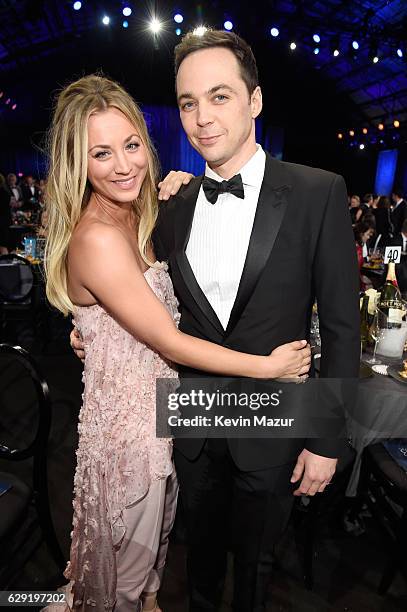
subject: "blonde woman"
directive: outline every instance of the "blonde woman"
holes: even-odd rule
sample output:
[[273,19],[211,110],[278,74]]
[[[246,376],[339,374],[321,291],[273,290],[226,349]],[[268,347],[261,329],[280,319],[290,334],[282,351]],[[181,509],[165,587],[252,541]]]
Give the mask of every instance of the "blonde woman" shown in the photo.
[[278,347],[269,357],[242,354],[181,333],[177,328],[177,304],[165,265],[154,260],[151,237],[157,215],[157,165],[142,113],[129,95],[117,84],[103,77],[91,75],[71,84],[59,95],[50,134],[50,166],[47,187],[48,233],[46,252],[47,294],[50,302],[65,314],[73,313],[86,348],[83,404],[80,415],[71,553],[65,575],[69,580],[74,609],[115,611],[157,610],[156,593],[159,589],[176,502],[177,487],[172,460],[171,441],[155,437],[155,381],[157,377],[176,377],[174,362],[221,374],[265,378],[280,376],[304,376],[309,369],[310,355],[305,340]]

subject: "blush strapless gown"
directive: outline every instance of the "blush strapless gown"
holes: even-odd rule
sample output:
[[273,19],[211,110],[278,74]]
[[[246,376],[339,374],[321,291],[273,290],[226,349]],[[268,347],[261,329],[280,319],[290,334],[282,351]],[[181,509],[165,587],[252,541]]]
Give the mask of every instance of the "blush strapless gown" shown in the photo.
[[[81,334],[85,345],[84,389],[83,402],[79,418],[79,443],[77,451],[77,464],[74,482],[73,525],[70,560],[64,574],[71,582],[65,587],[73,610],[111,611],[114,607],[117,577],[115,552],[120,546],[127,530],[122,511],[144,497],[153,481],[167,478],[173,471],[171,439],[156,437],[155,383],[157,378],[176,378],[177,374],[172,365],[164,360],[155,350],[139,341],[125,330],[99,305],[75,308],[75,323]],[[177,303],[165,263],[145,271],[144,278],[178,324]],[[61,605],[54,610],[61,612]],[[46,610],[50,612],[54,609],[50,606]]]

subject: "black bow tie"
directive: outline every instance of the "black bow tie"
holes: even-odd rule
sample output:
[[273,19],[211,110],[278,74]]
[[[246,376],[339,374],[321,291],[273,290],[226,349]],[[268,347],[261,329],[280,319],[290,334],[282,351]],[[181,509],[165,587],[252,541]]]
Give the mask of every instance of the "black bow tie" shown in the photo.
[[203,188],[206,198],[211,204],[215,204],[218,198],[218,195],[222,193],[230,193],[239,198],[244,199],[244,192],[242,179],[240,174],[237,174],[227,181],[225,180],[220,182],[205,176],[202,183]]

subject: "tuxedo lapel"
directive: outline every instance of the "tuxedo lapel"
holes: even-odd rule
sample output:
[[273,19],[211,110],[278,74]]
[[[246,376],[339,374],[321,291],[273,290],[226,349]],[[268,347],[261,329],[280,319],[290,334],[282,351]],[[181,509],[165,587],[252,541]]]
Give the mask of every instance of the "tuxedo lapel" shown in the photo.
[[171,266],[176,265],[184,282],[196,303],[207,319],[223,337],[224,329],[211,305],[203,292],[196,279],[189,262],[186,253],[187,244],[190,236],[191,228],[197,200],[203,176],[201,176],[192,180],[190,184],[185,188],[179,198],[178,206],[176,207],[175,228],[175,248],[174,253],[171,258]]
[[225,336],[229,335],[239,320],[245,307],[251,296],[273,248],[278,233],[287,207],[287,201],[286,197],[291,188],[287,183],[286,171],[280,163],[267,154],[264,178],[261,189],[245,262],[235,302],[232,309]]

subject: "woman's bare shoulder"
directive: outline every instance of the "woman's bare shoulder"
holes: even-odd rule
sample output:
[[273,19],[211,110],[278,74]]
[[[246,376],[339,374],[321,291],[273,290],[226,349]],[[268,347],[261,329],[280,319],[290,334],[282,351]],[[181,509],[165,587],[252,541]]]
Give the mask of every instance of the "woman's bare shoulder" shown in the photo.
[[70,240],[69,251],[70,255],[91,249],[109,248],[125,241],[123,234],[119,229],[113,225],[100,220],[99,219],[82,219],[75,229]]

